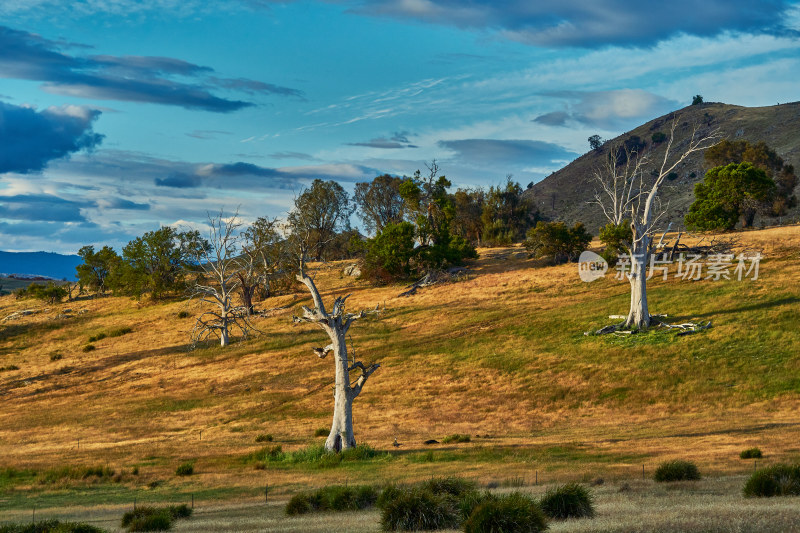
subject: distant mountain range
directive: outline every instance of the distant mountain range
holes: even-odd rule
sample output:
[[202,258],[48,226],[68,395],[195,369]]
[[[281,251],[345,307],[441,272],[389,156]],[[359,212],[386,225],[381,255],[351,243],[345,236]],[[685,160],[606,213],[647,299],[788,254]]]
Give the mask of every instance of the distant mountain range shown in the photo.
[[[607,222],[599,206],[591,204],[598,187],[593,172],[600,167],[608,156],[610,147],[634,140],[645,143],[653,152],[651,164],[646,170],[654,170],[663,157],[666,142],[654,142],[654,135],[660,133],[668,136],[673,119],[678,121],[673,149],[678,152],[686,146],[692,127],[696,125],[706,131],[718,128],[723,137],[732,140],[746,140],[752,143],[763,141],[773,149],[800,174],[800,102],[751,108],[719,103],[707,103],[690,106],[650,121],[614,139],[608,140],[599,150],[591,150],[525,191],[524,195],[531,199],[547,219],[565,221],[570,225],[580,221],[594,234]],[[674,229],[682,228],[684,216],[694,199],[694,185],[702,180],[708,167],[704,160],[703,152],[695,152],[676,169],[672,179],[665,183],[660,194],[662,204],[666,209],[666,216],[661,219],[664,227],[671,221]],[[799,220],[800,210],[800,205],[790,210],[785,216],[778,218],[757,217],[756,224],[774,225]]]
[[63,279],[76,280],[76,272],[75,267],[83,262],[78,255],[65,255],[48,252],[6,252],[0,251],[0,276],[9,277],[13,275],[20,278],[41,277],[50,278],[59,280]]

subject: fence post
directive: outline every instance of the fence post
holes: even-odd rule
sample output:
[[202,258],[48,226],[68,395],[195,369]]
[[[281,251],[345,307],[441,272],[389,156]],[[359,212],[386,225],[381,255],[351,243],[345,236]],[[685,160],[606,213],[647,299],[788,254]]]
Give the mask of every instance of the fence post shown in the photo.
[[265,503],[269,502],[268,501],[268,484],[266,484],[265,487]]

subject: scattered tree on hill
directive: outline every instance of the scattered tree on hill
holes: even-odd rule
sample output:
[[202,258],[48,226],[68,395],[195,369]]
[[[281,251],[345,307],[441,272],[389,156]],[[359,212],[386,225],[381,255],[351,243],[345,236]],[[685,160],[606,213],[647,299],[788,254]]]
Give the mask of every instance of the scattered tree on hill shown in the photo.
[[[329,337],[330,343],[323,348],[314,348],[315,354],[320,358],[324,358],[332,352],[335,368],[334,409],[331,429],[325,443],[326,450],[336,452],[356,446],[353,428],[353,416],[352,411],[353,401],[358,397],[369,377],[381,366],[377,363],[365,364],[349,356],[346,342],[349,329],[354,321],[367,315],[364,311],[356,314],[346,312],[346,301],[349,295],[336,297],[330,312],[326,310],[321,295],[307,269],[305,261],[308,253],[308,243],[298,238],[299,272],[295,278],[307,287],[312,297],[313,307],[303,306],[303,317],[294,317],[295,322],[315,323],[322,328]],[[350,374],[355,372],[359,372],[354,382]]]
[[[646,287],[647,272],[656,224],[664,212],[658,197],[661,187],[669,174],[692,153],[704,150],[715,144],[719,136],[718,130],[701,132],[696,126],[682,145],[680,153],[675,151],[675,133],[678,123],[677,117],[670,129],[663,156],[654,173],[644,171],[650,164],[650,155],[642,151],[634,151],[627,147],[614,147],[604,169],[596,171],[595,176],[601,190],[596,193],[594,203],[599,205],[609,222],[615,226],[621,225],[627,218],[630,222],[631,236],[627,248],[629,260],[626,272],[631,288],[630,311],[621,327],[641,329],[649,327],[651,320],[648,307]],[[625,151],[625,157],[618,157],[618,151]]]
[[165,226],[155,231],[147,232],[142,236],[130,241],[123,249],[122,261],[118,270],[114,272],[112,289],[138,297],[148,292],[154,299],[160,298],[167,294],[182,291],[185,287],[185,275],[192,260],[200,254],[200,250],[206,245],[198,231],[188,231],[180,232],[169,226]]
[[539,221],[536,226],[528,231],[525,246],[531,256],[538,258],[550,256],[557,263],[576,260],[580,253],[586,249],[592,238],[581,222],[577,222],[571,229],[563,222],[549,222]]
[[451,225],[451,230],[454,234],[463,238],[472,243],[476,243],[480,242],[483,231],[482,215],[484,206],[486,202],[486,193],[482,188],[468,189],[463,189],[459,188],[453,195],[453,201],[455,213]]
[[370,182],[364,182],[356,183],[354,193],[354,201],[358,208],[357,213],[362,220],[367,231],[379,233],[389,224],[395,224],[403,221],[406,209],[404,200],[400,193],[400,188],[404,179],[385,174],[375,178]]
[[18,289],[14,292],[16,298],[33,298],[45,301],[51,304],[59,303],[68,293],[65,287],[49,280],[46,284],[38,283],[32,283],[26,287]]
[[698,105],[703,103],[704,101],[703,96],[698,94],[693,97],[691,106],[692,105]]
[[84,246],[79,250],[78,255],[84,260],[83,264],[77,266],[76,269],[79,283],[82,287],[94,290],[103,295],[107,289],[107,282],[114,271],[120,268],[121,257],[109,246],[105,246],[100,250],[96,252],[93,246]]
[[418,273],[415,267],[412,263],[412,259],[416,256],[417,250],[414,245],[415,229],[411,223],[405,221],[397,224],[388,224],[377,236],[367,241],[361,277],[375,282],[384,283],[399,279],[406,279]]
[[233,302],[233,296],[239,288],[239,265],[236,261],[239,237],[236,233],[241,224],[238,218],[238,212],[227,219],[221,210],[218,216],[208,215],[209,235],[205,245],[193,247],[193,258],[190,273],[194,278],[190,297],[199,299],[202,303],[210,304],[213,308],[204,310],[197,318],[192,331],[192,342],[200,342],[212,337],[219,338],[221,348],[228,345],[232,331],[238,330],[244,339],[254,331],[245,314],[238,311]]
[[703,181],[695,185],[695,199],[684,219],[688,228],[698,230],[732,230],[741,218],[743,228],[750,227],[759,208],[775,193],[775,184],[763,169],[757,168],[750,163],[730,164],[709,169]]
[[591,150],[595,150],[596,151],[600,149],[604,141],[599,135],[595,134],[588,138],[589,145]]
[[337,232],[350,230],[349,218],[353,211],[348,194],[336,181],[323,181],[315,178],[310,188],[305,189],[294,201],[294,208],[290,213],[288,219],[293,233],[300,233],[310,238],[311,248],[319,259],[327,259],[326,253]]

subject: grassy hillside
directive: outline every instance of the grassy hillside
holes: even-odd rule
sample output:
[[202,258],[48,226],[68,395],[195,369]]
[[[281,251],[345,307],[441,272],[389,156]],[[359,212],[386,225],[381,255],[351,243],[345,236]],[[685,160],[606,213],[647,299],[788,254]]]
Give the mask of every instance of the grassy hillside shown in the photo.
[[[337,466],[264,460],[253,453],[275,444],[290,452],[322,441],[313,432],[330,425],[332,361],[318,359],[311,350],[325,339],[322,330],[292,323],[291,316],[308,298],[301,292],[261,303],[263,307],[292,306],[256,320],[261,336],[225,349],[213,346],[190,350],[188,344],[192,318],[179,318],[179,311],[199,312],[195,302],[143,303],[113,296],[49,306],[0,297],[0,504],[14,508],[58,506],[74,502],[111,504],[194,493],[198,498],[257,498],[267,484],[278,495],[325,482],[411,480],[453,472],[483,481],[633,478],[666,458],[695,459],[706,474],[739,474],[753,467],[737,458],[739,450],[759,445],[769,462],[799,459],[800,347],[797,319],[800,302],[800,226],[742,233],[742,246],[765,253],[758,281],[652,281],[650,293],[651,311],[670,314],[670,320],[713,320],[713,329],[684,338],[661,332],[625,337],[583,335],[610,322],[607,316],[627,311],[628,285],[609,277],[588,285],[579,280],[575,265],[536,267],[520,248],[484,249],[465,280],[420,290],[415,296],[400,299],[401,286],[375,288],[341,275],[342,264],[326,265],[316,277],[327,301],[336,294],[351,293],[350,309],[386,307],[380,317],[362,320],[350,330],[357,357],[383,363],[355,404],[356,440],[388,452],[365,461],[345,461]],[[470,443],[423,445],[455,432],[471,435]],[[177,466],[192,461],[196,472],[190,477],[175,476]],[[1,320],[22,308],[39,311],[15,320]],[[274,442],[256,444],[258,434],[272,434]]]
[[[650,168],[655,169],[663,159],[665,143],[653,145],[652,137],[657,131],[668,135],[673,117],[677,117],[676,141],[675,146],[677,150],[686,142],[695,125],[706,131],[718,128],[723,137],[731,140],[764,141],[788,163],[800,170],[800,102],[766,107],[750,108],[719,103],[712,103],[690,106],[648,122],[607,142],[601,150],[588,152],[535,185],[525,193],[531,197],[544,215],[555,220],[562,220],[571,224],[577,221],[583,221],[589,230],[596,233],[599,227],[607,223],[599,207],[588,204],[597,189],[593,175],[608,155],[609,147],[618,145],[635,135],[646,142],[653,153]],[[691,155],[677,170],[678,177],[666,183],[662,190],[661,197],[668,209],[662,224],[673,222],[673,228],[683,227],[683,218],[694,199],[694,185],[703,179],[707,167],[702,152]],[[781,221],[800,221],[800,208],[793,208]],[[779,220],[767,218],[762,222],[767,225],[775,225]],[[763,220],[757,219],[756,226]]]

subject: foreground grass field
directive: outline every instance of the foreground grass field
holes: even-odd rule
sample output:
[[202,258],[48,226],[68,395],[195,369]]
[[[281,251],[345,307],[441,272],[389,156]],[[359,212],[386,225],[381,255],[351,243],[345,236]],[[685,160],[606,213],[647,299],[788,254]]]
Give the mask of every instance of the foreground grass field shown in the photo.
[[[400,286],[374,288],[341,274],[342,264],[324,265],[317,278],[326,299],[351,292],[350,309],[386,307],[378,318],[363,320],[351,328],[352,344],[360,360],[382,362],[355,404],[356,439],[386,453],[365,461],[345,461],[337,466],[252,459],[266,444],[288,452],[321,443],[314,431],[330,425],[332,368],[311,353],[325,335],[311,326],[292,325],[291,316],[308,299],[303,291],[261,303],[262,309],[290,305],[255,321],[262,335],[224,350],[214,346],[188,350],[192,318],[179,318],[179,312],[198,313],[198,306],[184,302],[148,303],[113,297],[83,300],[52,306],[0,297],[0,319],[26,308],[37,312],[0,323],[0,507],[4,514],[77,505],[124,506],[134,501],[185,501],[192,495],[205,506],[224,505],[237,517],[234,503],[262,498],[265,486],[279,500],[300,489],[330,483],[376,483],[417,480],[453,472],[486,483],[586,481],[603,476],[611,503],[617,500],[620,520],[629,513],[608,486],[639,477],[665,459],[691,459],[720,486],[752,469],[753,462],[739,459],[739,451],[758,445],[766,454],[759,464],[799,461],[800,337],[797,327],[800,303],[800,227],[789,227],[742,233],[741,247],[763,251],[759,280],[651,281],[650,311],[669,314],[669,321],[713,320],[714,328],[685,338],[661,331],[625,337],[583,335],[610,322],[608,315],[627,311],[628,285],[611,277],[588,284],[580,282],[575,266],[538,267],[518,248],[483,250],[463,281],[421,289],[416,295],[399,299]],[[471,435],[470,442],[426,446],[422,442],[456,433]],[[731,481],[732,491],[718,494],[743,506],[774,506],[781,502],[744,502]],[[375,528],[376,518],[368,514],[349,523],[353,530]],[[194,464],[194,475],[180,477],[174,472],[185,461]],[[179,529],[200,524],[201,510]],[[261,434],[272,434],[273,442],[254,442]],[[289,522],[273,530],[301,531]],[[664,521],[682,516],[665,512]]]

